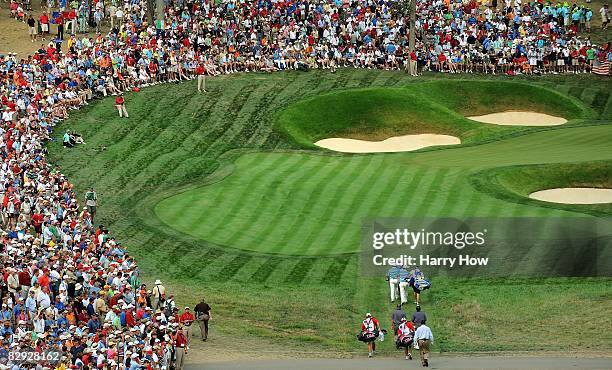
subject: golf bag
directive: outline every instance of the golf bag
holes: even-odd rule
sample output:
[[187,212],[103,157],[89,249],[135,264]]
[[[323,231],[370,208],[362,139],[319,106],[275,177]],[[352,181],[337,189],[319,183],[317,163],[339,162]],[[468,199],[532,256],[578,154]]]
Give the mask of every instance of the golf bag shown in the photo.
[[421,272],[419,268],[416,268],[414,271],[412,279],[413,279],[412,284],[415,288],[421,291],[425,290],[430,288],[431,284],[429,280],[425,279],[425,275]]
[[414,334],[412,333],[409,334],[404,336],[399,336],[396,341],[396,345],[397,349],[402,348],[411,348],[409,347],[413,344]]
[[416,288],[421,291],[423,291],[430,288],[431,284],[429,280],[423,279],[415,279],[414,284],[415,288]]
[[377,330],[373,330],[375,331],[361,332],[361,333],[357,335],[357,339],[360,341],[367,343],[375,341],[378,336],[379,336],[379,331]]

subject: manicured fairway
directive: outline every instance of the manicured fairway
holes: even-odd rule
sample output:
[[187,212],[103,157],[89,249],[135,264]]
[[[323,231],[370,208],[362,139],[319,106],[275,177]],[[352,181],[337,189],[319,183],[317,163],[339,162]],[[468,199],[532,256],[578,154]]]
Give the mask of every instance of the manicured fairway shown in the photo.
[[222,181],[168,198],[158,204],[155,212],[165,223],[187,234],[225,246],[267,253],[314,255],[356,252],[359,248],[361,219],[374,216],[383,217],[443,216],[456,217],[562,216],[564,212],[538,207],[536,202],[530,205],[508,203],[474,190],[469,183],[469,175],[484,168],[541,163],[575,162],[612,159],[612,125],[562,129],[527,135],[481,145],[456,149],[448,149],[412,154],[341,156],[261,153],[242,156],[236,162],[234,172]]
[[[126,96],[130,119],[118,119],[111,97],[77,112],[54,132],[59,141],[49,144],[50,158],[74,183],[80,195],[93,185],[99,195],[99,218],[137,259],[145,280],[160,277],[176,294],[177,302],[192,305],[204,293],[215,309],[214,339],[231,346],[239,335],[242,344],[252,350],[271,348],[277,351],[309,350],[331,356],[364,350],[354,338],[363,313],[370,311],[386,322],[391,308],[383,278],[360,278],[358,254],[354,254],[360,216],[419,215],[559,215],[610,216],[610,205],[578,207],[553,206],[526,199],[525,194],[537,187],[574,185],[564,173],[586,176],[582,168],[594,168],[582,183],[605,184],[611,165],[612,92],[608,80],[589,76],[514,79],[536,88],[513,100],[503,92],[526,88],[499,77],[490,82],[482,77],[412,78],[402,73],[341,69],[334,75],[321,70],[305,73],[241,74],[208,79],[208,94],[195,94],[195,82],[151,87]],[[541,350],[564,351],[577,346],[612,351],[612,337],[600,327],[612,327],[612,280],[604,278],[509,279],[487,278],[455,279],[440,276],[423,300],[438,338],[436,351]],[[422,90],[421,99],[431,100],[451,118],[444,122],[428,121],[443,130],[452,130],[471,146],[425,152],[384,155],[342,155],[314,149],[309,143],[320,134],[341,134],[357,122],[345,121],[326,132],[324,120],[306,128],[304,120],[287,120],[288,116],[303,117],[302,102],[328,94],[353,99],[346,89],[378,89],[383,99],[390,90],[406,88],[410,95]],[[553,114],[561,110],[556,101],[567,102],[568,124],[554,128],[514,128],[489,126],[462,119],[470,113],[481,114],[505,108],[541,110]],[[366,121],[360,135],[380,135],[400,128],[412,130],[423,128],[424,121],[399,119],[393,127],[381,127],[386,121]],[[66,128],[82,134],[87,144],[71,150],[61,148],[61,136]],[[574,330],[577,304],[588,321],[579,333]],[[380,353],[396,353],[393,345],[387,341],[379,346]],[[360,105],[368,103],[367,95],[355,98]],[[412,106],[394,112],[416,112]]]

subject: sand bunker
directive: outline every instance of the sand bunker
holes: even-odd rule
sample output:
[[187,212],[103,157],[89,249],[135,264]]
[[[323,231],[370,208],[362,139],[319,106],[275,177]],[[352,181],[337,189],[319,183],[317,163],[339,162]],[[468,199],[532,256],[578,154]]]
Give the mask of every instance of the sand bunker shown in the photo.
[[591,204],[612,203],[612,189],[590,188],[556,188],[546,190],[538,191],[530,194],[529,197],[535,199],[548,202],[571,204]]
[[432,134],[421,134],[417,135],[408,135],[392,137],[382,141],[369,141],[341,138],[330,138],[317,141],[314,145],[335,151],[349,153],[366,153],[389,152],[397,152],[412,151],[431,146],[448,145],[456,145],[461,143],[459,138],[453,136]]
[[533,112],[515,111],[506,111],[508,112],[503,112],[484,115],[467,117],[469,119],[480,122],[500,125],[523,126],[550,126],[561,125],[567,122],[567,120],[561,117],[552,116],[547,114]]

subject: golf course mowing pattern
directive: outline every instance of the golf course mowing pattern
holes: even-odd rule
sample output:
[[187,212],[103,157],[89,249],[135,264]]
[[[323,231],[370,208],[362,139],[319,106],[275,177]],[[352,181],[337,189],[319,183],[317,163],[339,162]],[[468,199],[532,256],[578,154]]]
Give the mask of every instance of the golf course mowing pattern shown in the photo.
[[[231,340],[239,336],[256,348],[263,341],[287,351],[302,350],[330,354],[364,352],[363,345],[354,339],[362,315],[370,310],[385,323],[392,307],[388,302],[388,286],[384,279],[359,278],[359,255],[352,253],[351,239],[358,236],[359,230],[347,231],[357,220],[346,211],[377,216],[423,214],[431,216],[488,214],[549,216],[585,214],[583,207],[554,207],[526,199],[497,181],[475,189],[473,176],[544,163],[553,169],[565,163],[597,159],[609,166],[608,150],[603,148],[612,114],[609,81],[592,76],[547,76],[543,78],[518,77],[514,79],[546,93],[553,90],[577,103],[570,112],[542,111],[570,119],[563,129],[495,127],[462,120],[464,116],[504,110],[504,98],[487,99],[480,83],[505,85],[508,79],[479,76],[425,76],[415,79],[405,74],[385,71],[341,69],[334,75],[321,70],[305,73],[239,74],[208,79],[208,94],[195,94],[195,82],[150,87],[125,96],[130,119],[118,119],[112,98],[104,99],[76,113],[54,131],[57,141],[49,144],[50,160],[74,183],[79,195],[94,185],[100,201],[96,222],[107,226],[138,261],[145,281],[160,277],[180,304],[193,305],[203,292],[216,311],[213,335]],[[599,328],[611,325],[612,279],[466,279],[436,278],[434,288],[423,295],[423,303],[438,339],[435,350],[451,351],[514,350],[563,350],[585,345],[585,332],[601,350],[611,350],[612,339]],[[405,88],[430,83],[423,97],[450,111],[444,129],[460,122],[472,125],[459,136],[470,146],[424,152],[377,155],[344,155],[302,150],[314,148],[285,133],[278,116],[306,99],[353,89]],[[215,235],[239,244],[214,243],[210,236],[194,236],[171,227],[157,216],[157,205],[182,195],[202,204],[206,213],[184,207],[199,218],[197,228],[216,226]],[[61,137],[66,128],[83,135],[87,144],[70,150],[61,147]],[[578,302],[589,321],[580,335],[569,329]],[[272,222],[259,221],[259,208],[267,220],[277,220],[299,232],[301,240]],[[386,341],[378,346],[379,353],[397,355],[393,343]],[[513,327],[523,327],[526,319],[535,323],[527,338]],[[237,212],[229,225],[220,221],[230,208]],[[245,174],[257,190],[239,186],[241,176]],[[534,144],[545,145],[540,159],[527,155],[537,149]],[[215,198],[203,199],[192,192],[207,192]],[[497,154],[499,150],[514,152],[512,158]],[[535,110],[531,106],[513,105],[513,109]],[[231,234],[234,227],[247,229],[245,233]],[[325,223],[313,228],[312,216]],[[457,150],[470,161],[446,152]],[[609,215],[611,210],[599,209],[597,216]],[[372,179],[363,176],[363,171],[380,177]],[[503,137],[502,150],[494,144]],[[303,252],[286,249],[287,244]],[[180,210],[171,217],[181,218]],[[545,101],[541,106],[555,106]]]
[[[466,212],[465,203],[474,192],[467,180],[471,172],[490,167],[546,163],[579,162],[593,160],[612,160],[612,125],[569,128],[515,137],[481,145],[411,154],[349,156],[339,157],[307,154],[257,153],[244,155],[235,162],[234,172],[224,180],[210,186],[205,186],[167,198],[157,205],[155,211],[159,218],[177,230],[220,245],[259,252],[295,255],[319,255],[358,252],[360,223],[362,219],[376,215],[383,217],[410,217],[442,214],[449,217],[538,216],[541,211],[537,206],[502,204],[498,199],[477,192],[479,209]],[[549,211],[546,216],[562,216],[563,212]],[[421,181],[418,185],[411,184],[417,178]],[[456,194],[464,194],[464,199],[456,198]]]

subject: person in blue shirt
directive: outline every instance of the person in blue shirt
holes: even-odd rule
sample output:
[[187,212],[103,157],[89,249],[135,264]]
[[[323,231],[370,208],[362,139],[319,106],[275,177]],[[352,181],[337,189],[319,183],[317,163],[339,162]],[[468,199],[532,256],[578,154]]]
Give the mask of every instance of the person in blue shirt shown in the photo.
[[2,304],[2,308],[0,311],[0,320],[4,321],[13,319],[12,318],[12,310],[8,308],[6,303],[4,303]]
[[90,333],[95,333],[101,328],[101,324],[99,320],[97,315],[93,315],[87,324]]
[[70,136],[70,134],[68,130],[67,130],[63,136],[63,146],[67,148],[71,148],[74,147],[74,144]]
[[11,343],[13,339],[12,337],[14,333],[9,321],[7,320],[8,321],[4,321],[4,325],[0,328],[0,336],[3,336],[5,340],[7,340]]

